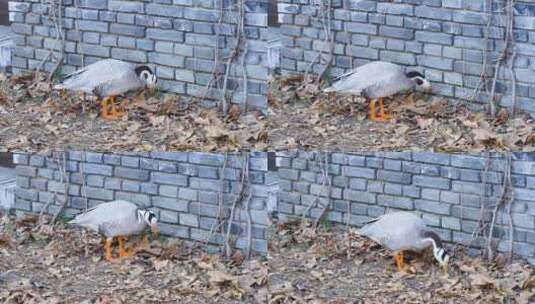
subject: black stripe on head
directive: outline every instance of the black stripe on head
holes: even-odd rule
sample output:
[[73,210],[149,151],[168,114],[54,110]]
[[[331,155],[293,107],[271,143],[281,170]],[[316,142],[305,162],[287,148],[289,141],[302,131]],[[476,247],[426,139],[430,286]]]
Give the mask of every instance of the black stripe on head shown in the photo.
[[156,217],[154,213],[150,211],[149,212],[148,222],[151,223],[152,223],[152,219]]
[[135,68],[135,71],[138,76],[140,76],[143,71],[147,71],[151,74],[153,74],[152,69],[151,71],[150,67],[143,65],[144,66],[139,66]]
[[445,259],[447,255],[446,251],[444,249],[442,250],[441,259],[444,260],[445,260]]
[[424,75],[419,72],[415,71],[411,71],[407,73],[406,74],[407,77],[413,79],[411,78],[419,77],[425,79]]

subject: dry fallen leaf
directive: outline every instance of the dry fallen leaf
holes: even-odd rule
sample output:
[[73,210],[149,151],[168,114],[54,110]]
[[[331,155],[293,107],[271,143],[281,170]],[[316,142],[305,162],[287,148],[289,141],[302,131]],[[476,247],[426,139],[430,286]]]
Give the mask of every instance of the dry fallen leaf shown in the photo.
[[222,284],[226,282],[229,282],[234,280],[234,277],[231,275],[221,271],[216,270],[212,271],[209,271],[208,274],[210,282],[220,284]]
[[154,267],[156,271],[164,270],[168,265],[169,264],[169,260],[154,260],[153,263]]

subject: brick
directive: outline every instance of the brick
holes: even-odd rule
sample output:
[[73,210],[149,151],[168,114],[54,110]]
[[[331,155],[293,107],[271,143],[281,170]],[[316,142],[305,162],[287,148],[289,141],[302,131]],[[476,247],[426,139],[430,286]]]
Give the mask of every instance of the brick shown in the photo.
[[174,198],[178,197],[178,187],[174,186],[166,185],[161,185],[159,188],[159,195],[167,197],[174,197]]
[[187,186],[188,184],[188,180],[186,176],[178,174],[173,174],[156,172],[152,172],[151,176],[151,180],[156,183],[163,184],[167,184],[181,186]]
[[437,202],[433,201],[421,200],[418,199],[414,201],[415,205],[415,208],[420,210],[437,214],[448,215],[450,214],[450,204]]
[[16,165],[15,171],[18,176],[24,176],[33,177],[37,175],[37,168],[28,166],[24,166],[18,165],[17,167]]
[[150,28],[146,30],[146,38],[176,42],[184,42],[184,33],[172,30],[169,30],[157,29]]
[[27,165],[29,162],[29,156],[28,154],[24,154],[16,153],[14,154],[13,155],[13,163],[17,165]]
[[376,201],[376,196],[375,194],[364,191],[359,191],[344,189],[343,192],[343,199],[357,202],[370,203],[375,203]]
[[413,176],[413,183],[415,186],[419,186],[425,188],[432,188],[443,189],[448,190],[450,187],[450,182],[449,180],[444,178],[436,177],[423,176],[417,175],[418,176]]
[[110,24],[110,33],[114,34],[131,36],[136,37],[144,37],[145,35],[145,28],[141,26],[128,25],[115,23]]
[[163,16],[170,17],[180,18],[183,17],[183,8],[178,6],[169,5],[165,5],[153,3],[149,3],[148,5],[147,3],[146,10],[147,14]]
[[378,195],[377,198],[377,204],[383,206],[402,209],[406,209],[410,210],[414,208],[414,203],[412,199],[403,197],[397,197],[385,195]]
[[143,13],[144,11],[144,4],[141,2],[124,1],[120,1],[110,0],[109,3],[108,9],[112,11],[116,11],[132,13]]
[[199,225],[199,217],[195,215],[191,214],[180,213],[179,216],[179,223],[182,225],[193,227],[198,227]]
[[154,196],[153,198],[152,196],[152,205],[156,207],[183,212],[188,212],[188,204],[186,201],[178,200],[175,198],[170,198],[158,196]]
[[108,190],[99,188],[90,187],[86,187],[86,194],[88,198],[100,199],[101,200],[110,201],[114,199],[114,195],[112,190]]
[[79,29],[82,31],[91,31],[107,33],[108,31],[108,24],[107,22],[95,21],[84,20],[80,20],[78,23]]
[[120,167],[116,167],[115,170],[115,176],[130,179],[142,181],[148,181],[149,179],[149,171],[143,170],[135,169]]
[[411,175],[407,173],[390,171],[378,170],[377,173],[377,179],[386,181],[391,182],[405,184],[411,184]]
[[112,173],[113,167],[108,165],[103,165],[90,163],[86,163],[85,165],[84,163],[84,173],[87,174],[92,174],[108,176],[112,176]]
[[151,200],[150,196],[143,194],[128,192],[116,192],[115,197],[115,199],[120,200],[125,200],[130,201],[136,204],[144,207],[148,207],[151,206]]
[[374,169],[362,168],[343,166],[342,167],[342,173],[344,176],[355,177],[360,177],[364,178],[371,179],[375,178],[375,171]]
[[190,238],[189,229],[190,228],[181,226],[162,223],[159,223],[158,227],[159,227],[161,233],[163,234],[181,238]]

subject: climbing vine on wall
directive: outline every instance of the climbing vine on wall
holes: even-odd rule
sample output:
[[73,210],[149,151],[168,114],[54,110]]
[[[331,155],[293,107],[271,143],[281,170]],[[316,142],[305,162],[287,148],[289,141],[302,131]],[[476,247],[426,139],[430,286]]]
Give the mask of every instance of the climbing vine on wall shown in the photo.
[[[514,69],[514,62],[516,57],[514,27],[514,11],[516,0],[506,0],[502,1],[486,0],[485,7],[488,18],[485,33],[485,40],[483,65],[479,84],[473,93],[473,98],[479,94],[481,90],[484,90],[488,96],[490,114],[495,117],[497,113],[497,107],[500,101],[496,93],[497,89],[498,77],[499,79],[501,74],[503,78],[509,78],[511,83],[511,99],[510,112],[514,115],[516,103],[516,77]],[[491,56],[493,51],[490,47],[490,37],[493,25],[496,24],[503,25],[505,34],[503,40],[503,45],[498,52],[497,56]],[[493,62],[492,57],[497,57]]]
[[[247,84],[248,78],[245,66],[245,60],[248,50],[247,39],[245,31],[245,0],[237,0],[237,3],[232,3],[227,7],[225,7],[225,1],[219,1],[219,18],[215,28],[216,36],[215,34],[216,43],[214,55],[214,65],[209,82],[207,84],[202,98],[203,100],[212,89],[216,89],[219,93],[220,107],[225,114],[228,114],[232,91],[228,91],[230,84],[230,77],[233,70],[233,65],[240,66],[240,72],[235,71],[235,74],[242,73],[242,83],[243,101],[245,108],[247,108],[248,90]],[[233,23],[232,36],[224,35],[228,25]],[[225,44],[232,44],[232,46],[224,45],[229,48],[227,52],[221,44],[221,36],[225,37]]]
[[65,55],[65,34],[63,25],[64,19],[63,21],[64,13],[63,0],[41,0],[41,4],[46,7],[46,12],[43,17],[52,25],[54,39],[55,39],[54,47],[50,49],[47,55],[42,60],[36,68],[36,80],[40,78],[40,72],[46,62],[50,59],[50,60],[55,63],[48,76],[47,81],[50,82],[56,73],[61,67],[63,63]]

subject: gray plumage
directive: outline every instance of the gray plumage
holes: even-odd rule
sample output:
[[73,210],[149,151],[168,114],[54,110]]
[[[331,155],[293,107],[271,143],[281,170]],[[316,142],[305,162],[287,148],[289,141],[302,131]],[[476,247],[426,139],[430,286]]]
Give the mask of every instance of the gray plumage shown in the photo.
[[414,77],[421,79],[416,83],[406,74],[404,68],[398,65],[387,62],[377,61],[363,65],[337,77],[338,80],[329,87],[323,90],[326,92],[335,92],[356,95],[361,95],[373,99],[391,96],[401,92],[409,90],[417,86],[421,86],[427,90],[431,87],[429,83],[420,73],[415,73]]
[[126,236],[140,233],[148,226],[142,215],[138,213],[139,209],[135,204],[130,202],[121,200],[117,200],[98,205],[84,213],[78,215],[71,221],[69,223],[81,226],[93,230],[102,234],[109,238],[120,236]]
[[409,212],[391,212],[383,215],[360,229],[360,233],[389,249],[395,251],[407,250],[420,251],[432,246],[432,243],[426,235],[430,230],[422,219],[416,215]]
[[114,59],[104,59],[89,65],[66,76],[62,84],[55,85],[55,89],[64,89],[94,94],[101,97],[120,95],[132,90],[143,89],[146,85],[155,84],[156,80],[152,72],[148,67],[144,67],[144,70],[147,71],[147,77],[144,81],[140,76],[141,70],[134,64]]

